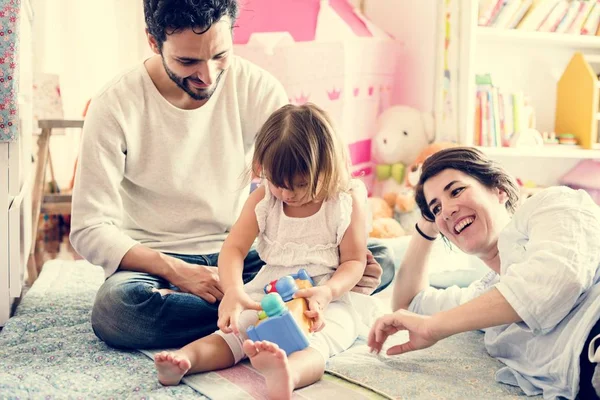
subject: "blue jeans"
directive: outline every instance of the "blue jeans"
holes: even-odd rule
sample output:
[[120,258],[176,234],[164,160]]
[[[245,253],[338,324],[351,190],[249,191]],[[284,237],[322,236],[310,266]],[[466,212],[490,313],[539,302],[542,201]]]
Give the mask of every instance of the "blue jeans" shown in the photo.
[[[157,276],[133,271],[118,271],[107,279],[99,289],[96,296],[91,317],[92,326],[96,335],[110,346],[118,348],[159,348],[180,347],[197,339],[217,331],[218,303],[212,304],[195,295],[184,293],[162,295],[152,289],[178,289],[167,281]],[[376,292],[381,291],[391,283],[395,271],[391,252],[386,246],[371,242],[368,246],[383,270],[381,283]],[[253,279],[264,264],[255,250],[251,250],[244,261],[243,279],[245,284]],[[217,266],[218,253],[207,255],[171,255],[189,263],[208,266]]]

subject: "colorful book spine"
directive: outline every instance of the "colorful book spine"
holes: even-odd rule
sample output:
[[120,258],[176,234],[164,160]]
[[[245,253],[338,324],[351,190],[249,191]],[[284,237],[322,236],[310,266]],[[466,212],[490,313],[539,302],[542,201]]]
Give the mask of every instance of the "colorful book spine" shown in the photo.
[[507,92],[494,85],[490,74],[477,74],[476,79],[476,90],[473,141],[473,145],[492,147],[503,147],[508,146],[513,135],[529,127],[535,127],[535,112],[528,98],[521,91],[515,92]]
[[572,24],[579,11],[582,6],[581,1],[576,0],[572,0],[567,11],[567,12],[555,30],[556,33],[566,33]]
[[501,118],[502,118],[500,112],[498,87],[491,87],[492,108],[492,112],[494,124],[494,136],[493,141],[495,146],[498,147],[502,146],[502,134],[501,127],[502,129]]
[[570,5],[569,1],[565,0],[561,0],[555,7],[551,12],[546,19],[542,24],[539,29],[539,31],[544,32],[554,32],[566,14],[568,10]]
[[525,126],[524,105],[524,96],[522,92],[517,92],[513,94],[513,107],[514,123],[514,127],[515,133],[519,133],[523,131]]
[[581,35],[595,35],[596,31],[598,27],[600,15],[600,4],[597,0],[592,6],[591,10],[581,30]]
[[487,1],[479,2],[480,6],[480,10],[478,20],[478,25],[483,26],[489,26],[491,21],[495,18],[501,9],[504,4],[504,0],[491,0]]
[[591,1],[587,1],[581,0],[581,6],[573,22],[567,31],[567,33],[572,34],[580,34],[582,28],[595,2]]
[[527,13],[524,17],[520,24],[518,25],[518,29],[521,29],[525,31],[537,31],[542,25],[547,18],[560,0],[536,0],[532,5]]
[[473,146],[482,146],[482,102],[481,95],[482,95],[480,91],[478,91],[476,101],[475,118],[474,131]]
[[490,129],[489,120],[488,93],[486,90],[481,93],[481,103],[482,113],[481,111],[482,119],[482,132],[481,145],[485,146],[489,146],[490,144],[488,141]]
[[494,22],[493,27],[501,29],[507,29],[511,20],[519,9],[521,5],[522,1],[520,0],[508,0],[502,9]]
[[496,145],[495,140],[496,136],[495,129],[495,120],[493,100],[492,93],[489,89],[486,94],[487,94],[488,116],[488,121],[487,123],[489,128],[488,135],[488,146],[495,147]]
[[523,0],[520,5],[520,6],[509,22],[507,28],[510,29],[515,29],[522,20],[524,16],[528,11],[532,4],[532,0]]
[[514,133],[513,98],[512,93],[503,93],[503,105],[504,119],[505,125],[504,134],[503,145],[507,145],[511,137]]

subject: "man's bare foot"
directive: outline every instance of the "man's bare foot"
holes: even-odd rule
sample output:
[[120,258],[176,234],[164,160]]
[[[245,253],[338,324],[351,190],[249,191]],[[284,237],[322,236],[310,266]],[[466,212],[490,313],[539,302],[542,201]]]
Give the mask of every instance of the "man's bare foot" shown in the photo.
[[262,373],[265,378],[268,392],[269,399],[274,400],[286,400],[290,399],[294,389],[294,385],[287,357],[284,351],[275,344],[267,341],[254,342],[250,340],[246,340],[243,345],[244,352],[249,358],[253,366]]
[[185,356],[179,353],[163,351],[164,352],[157,353],[154,358],[158,374],[158,379],[160,383],[167,386],[174,385],[178,385],[191,366],[190,360]]

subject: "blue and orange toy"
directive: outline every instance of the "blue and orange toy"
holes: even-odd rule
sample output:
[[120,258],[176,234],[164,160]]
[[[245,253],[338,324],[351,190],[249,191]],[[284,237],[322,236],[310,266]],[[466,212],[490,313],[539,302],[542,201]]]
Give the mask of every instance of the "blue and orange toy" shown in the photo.
[[293,296],[297,290],[315,286],[307,271],[302,269],[296,274],[283,277],[266,285],[264,289],[266,295],[261,302],[262,311],[259,312],[259,322],[247,329],[247,336],[254,341],[269,341],[275,343],[289,355],[296,351],[301,350],[309,346],[308,336],[311,328],[311,320],[303,314],[308,308],[307,301],[303,298],[294,299]]

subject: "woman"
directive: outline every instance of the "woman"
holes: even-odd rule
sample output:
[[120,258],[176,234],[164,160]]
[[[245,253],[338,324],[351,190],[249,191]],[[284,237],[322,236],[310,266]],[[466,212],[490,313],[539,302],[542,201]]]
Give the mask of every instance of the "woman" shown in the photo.
[[[590,342],[600,336],[600,209],[586,192],[559,187],[547,188],[518,205],[518,189],[513,179],[501,168],[475,149],[458,147],[437,152],[425,161],[416,191],[416,199],[422,214],[396,278],[392,305],[395,312],[379,319],[372,328],[369,337],[369,347],[379,353],[387,337],[401,330],[408,330],[409,342],[388,349],[390,355],[426,348],[447,337],[462,332],[481,329],[485,331],[485,345],[489,354],[506,364],[495,376],[499,382],[520,386],[527,395],[543,394],[545,398],[564,397],[572,400],[578,395],[583,399],[598,399],[600,367],[596,367],[595,390],[592,381],[595,365],[591,361],[598,345]],[[444,290],[428,287],[427,258],[433,242],[440,235],[464,252],[479,257],[491,270],[485,277],[466,288],[452,287]]]

